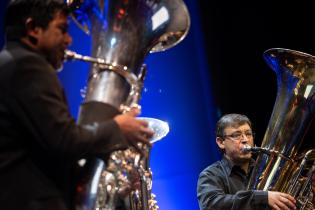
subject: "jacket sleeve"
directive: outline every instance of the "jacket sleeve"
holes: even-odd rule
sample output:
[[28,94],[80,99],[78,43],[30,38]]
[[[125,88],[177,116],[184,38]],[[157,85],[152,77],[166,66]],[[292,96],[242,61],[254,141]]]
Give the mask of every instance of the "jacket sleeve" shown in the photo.
[[226,184],[223,178],[221,176],[220,178],[216,172],[207,170],[209,171],[204,171],[199,175],[197,191],[197,195],[199,203],[200,210],[222,210],[220,209],[239,210],[263,209],[267,208],[268,202],[268,196],[266,191],[254,190],[241,190],[234,194],[226,194]]
[[22,141],[32,141],[33,144],[40,145],[40,148],[49,153],[81,158],[91,155],[97,155],[101,156],[106,155],[110,152],[117,149],[123,149],[127,147],[127,143],[118,126],[114,120],[107,120],[103,122],[84,126],[79,126],[71,116],[68,109],[68,106],[65,100],[63,90],[56,74],[50,65],[43,59],[30,56],[19,61],[17,70],[12,75],[10,83],[10,108],[14,111],[17,121],[26,133],[32,139],[25,139]]

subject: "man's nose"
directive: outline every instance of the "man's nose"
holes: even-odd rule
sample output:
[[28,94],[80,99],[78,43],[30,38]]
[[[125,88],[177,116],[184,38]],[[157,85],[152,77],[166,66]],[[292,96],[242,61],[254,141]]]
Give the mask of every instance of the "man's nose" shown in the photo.
[[247,137],[247,135],[243,133],[242,132],[241,139],[242,144],[243,143],[247,143],[249,141],[249,137]]
[[72,36],[68,33],[65,34],[65,38],[64,41],[65,39],[65,43],[68,47],[69,46],[72,44]]

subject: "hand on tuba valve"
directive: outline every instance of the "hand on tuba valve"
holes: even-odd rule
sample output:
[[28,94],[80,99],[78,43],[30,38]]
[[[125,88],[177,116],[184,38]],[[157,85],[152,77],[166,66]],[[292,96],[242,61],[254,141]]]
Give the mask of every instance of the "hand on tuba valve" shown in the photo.
[[117,123],[127,140],[130,145],[131,146],[132,146],[139,152],[143,155],[148,155],[143,150],[144,145],[149,146],[150,148],[151,144],[149,140],[154,134],[154,131],[149,128],[148,127],[148,122],[144,120],[134,118],[140,113],[139,109],[133,108],[128,112],[114,117],[114,121]]

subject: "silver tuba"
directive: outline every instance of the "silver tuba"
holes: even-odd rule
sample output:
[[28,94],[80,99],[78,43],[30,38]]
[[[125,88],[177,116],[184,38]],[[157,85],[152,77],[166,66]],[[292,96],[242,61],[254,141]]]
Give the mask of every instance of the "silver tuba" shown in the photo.
[[[73,19],[78,26],[92,38],[92,49],[91,56],[85,56],[66,50],[66,58],[87,61],[92,63],[89,75],[85,99],[80,108],[78,123],[82,125],[96,123],[113,117],[118,114],[138,105],[146,73],[146,67],[143,63],[148,53],[167,50],[182,41],[187,34],[190,27],[190,19],[188,11],[182,0],[67,0]],[[148,157],[143,157],[132,148],[122,151],[116,151],[110,154],[106,162],[100,159],[89,159],[84,162],[77,188],[76,205],[76,210],[113,210],[118,208],[130,210],[154,210],[158,208],[151,192],[152,184],[152,174],[149,167],[149,148],[144,147]],[[152,138],[154,142],[163,137],[168,131],[168,127],[161,121],[154,119],[149,119],[149,124],[156,132],[156,136]],[[135,172],[139,174],[141,185],[140,189],[134,190],[122,198],[121,194],[130,183],[131,175]]]
[[248,148],[248,151],[254,151],[259,152],[257,158],[255,167],[253,171],[249,182],[248,189],[254,189],[267,191],[272,190],[288,193],[295,197],[297,201],[297,209],[314,209],[313,198],[313,192],[311,180],[315,169],[315,150],[308,150],[304,155],[299,155],[304,136],[314,116],[315,108],[315,57],[305,53],[287,49],[276,48],[267,50],[264,54],[264,57],[269,66],[276,72],[278,88],[276,100],[274,107],[261,147]]

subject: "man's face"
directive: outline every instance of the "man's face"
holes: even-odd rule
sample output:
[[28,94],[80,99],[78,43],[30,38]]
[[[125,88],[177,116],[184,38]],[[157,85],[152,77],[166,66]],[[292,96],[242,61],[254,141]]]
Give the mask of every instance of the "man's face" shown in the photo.
[[68,25],[67,16],[62,13],[57,12],[52,20],[49,24],[46,29],[40,28],[37,38],[37,48],[47,59],[52,65],[55,69],[59,69],[62,66],[64,58],[64,52],[67,47],[71,44],[72,40],[71,36],[67,32]]
[[253,146],[253,138],[252,131],[249,125],[245,124],[238,127],[229,127],[225,128],[224,133],[225,134],[223,138],[219,137],[217,137],[217,143],[219,147],[225,151],[225,153],[226,157],[235,163],[241,163],[246,162],[251,159],[251,153],[246,153],[242,152],[242,148],[247,144],[251,146]]

